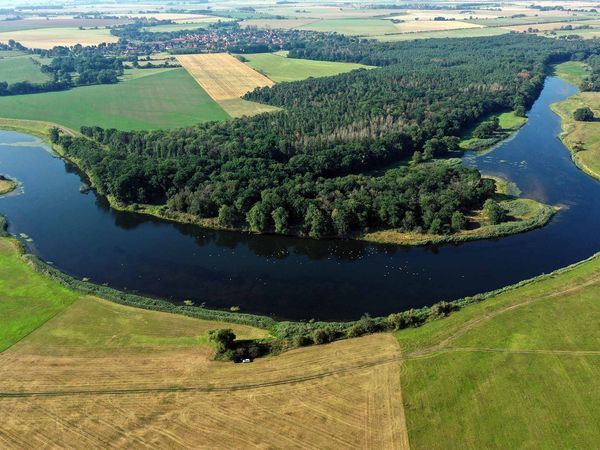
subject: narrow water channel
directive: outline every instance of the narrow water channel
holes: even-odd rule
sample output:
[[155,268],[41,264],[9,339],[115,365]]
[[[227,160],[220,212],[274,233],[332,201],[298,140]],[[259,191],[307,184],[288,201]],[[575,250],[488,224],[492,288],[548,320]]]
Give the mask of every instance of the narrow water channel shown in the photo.
[[23,240],[29,250],[68,274],[118,288],[166,298],[179,303],[187,298],[211,308],[240,307],[240,311],[272,315],[292,319],[344,320],[357,318],[364,313],[380,315],[495,289],[581,260],[600,250],[600,184],[577,169],[570,160],[570,154],[557,137],[560,131],[560,120],[548,106],[575,93],[577,88],[551,76],[529,114],[529,121],[515,136],[485,155],[466,154],[464,161],[486,173],[504,176],[517,183],[525,196],[563,207],[550,224],[542,229],[506,238],[437,247],[417,248],[367,244],[354,241],[324,241],[207,230],[111,210],[102,198],[78,192],[82,181],[74,167],[51,154],[43,143],[30,136],[13,132],[0,131],[0,171],[21,181],[22,190],[0,199],[0,212],[9,219],[9,231]]

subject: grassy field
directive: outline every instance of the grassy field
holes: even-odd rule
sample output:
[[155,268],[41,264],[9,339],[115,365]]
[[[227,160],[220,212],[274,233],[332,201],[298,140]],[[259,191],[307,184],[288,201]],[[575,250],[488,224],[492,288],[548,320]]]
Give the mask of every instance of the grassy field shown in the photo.
[[13,56],[11,52],[0,52],[0,81],[4,81],[10,84],[15,82],[28,81],[34,83],[41,83],[49,80],[49,77],[41,71],[39,66],[35,64],[30,56],[22,54],[18,54]]
[[287,58],[285,52],[272,53],[246,54],[242,56],[248,60],[246,64],[267,77],[276,82],[303,80],[309,77],[320,77],[336,75],[342,73],[361,68],[369,68],[371,67],[359,64],[334,62]]
[[3,195],[8,193],[14,190],[17,186],[17,182],[14,181],[9,179],[0,179],[0,195]]
[[66,46],[71,46],[76,44],[87,45],[97,45],[104,42],[109,43],[118,41],[117,37],[110,34],[110,30],[101,28],[97,29],[62,28],[43,28],[39,29],[4,32],[0,33],[0,42],[5,43],[12,39],[29,48],[34,48],[49,49],[59,45]]
[[482,19],[468,20],[472,23],[489,27],[497,27],[521,25],[552,23],[555,22],[567,22],[584,21],[588,19],[598,19],[599,15],[589,14],[576,14],[571,15],[565,15],[561,16],[555,15],[546,15],[521,17],[511,18],[513,17],[500,18]]
[[16,255],[16,243],[6,239],[0,239],[0,271],[2,278],[0,285],[0,316],[1,320],[0,333],[0,353],[6,349],[28,335],[42,324],[63,310],[76,300],[77,296],[47,279],[41,275],[36,273],[22,262]]
[[558,65],[554,67],[553,75],[557,76],[570,83],[577,86],[580,84],[584,77],[590,73],[590,68],[585,63],[578,61],[568,61]]
[[600,305],[597,301],[600,291],[600,257],[566,271],[492,297],[479,304],[470,306],[444,320],[434,321],[421,328],[401,331],[397,335],[406,359],[402,367],[402,387],[411,449],[478,448],[594,448],[600,439],[600,430],[596,425],[600,415],[600,392],[597,385],[600,372]]
[[76,88],[66,91],[0,98],[0,114],[8,118],[52,121],[77,130],[83,125],[96,125],[107,128],[115,128],[125,130],[171,128],[193,125],[202,121],[225,120],[230,116],[203,91],[184,69],[169,69],[163,70],[141,69],[129,73],[128,80],[114,85],[102,85]]
[[400,41],[420,39],[439,38],[456,38],[471,37],[494,36],[509,33],[509,30],[501,28],[466,28],[468,29],[463,29],[444,31],[421,32],[417,33],[404,33],[370,36],[373,38],[383,41]]
[[207,93],[213,99],[231,116],[238,117],[277,110],[277,108],[240,99],[244,94],[258,87],[271,86],[275,83],[229,54],[223,53],[208,54],[178,55],[177,59],[181,64]]

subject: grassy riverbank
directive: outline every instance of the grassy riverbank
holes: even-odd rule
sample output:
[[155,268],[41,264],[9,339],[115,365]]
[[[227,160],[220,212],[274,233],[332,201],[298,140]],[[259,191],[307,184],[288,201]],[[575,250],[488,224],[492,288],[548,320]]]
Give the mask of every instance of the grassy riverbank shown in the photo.
[[[506,139],[521,128],[527,122],[527,118],[515,115],[514,111],[510,111],[491,115],[484,118],[478,124],[474,126],[465,133],[460,143],[460,147],[465,150],[478,151],[484,151],[489,149],[498,143]],[[500,129],[492,136],[488,138],[478,138],[473,136],[474,131],[481,122],[492,120],[498,118]]]
[[584,107],[589,107],[594,113],[596,117],[600,117],[600,93],[596,92],[581,92],[561,102],[552,105],[552,110],[560,116],[562,127],[561,140],[571,152],[574,163],[582,170],[589,175],[600,180],[600,127],[597,120],[590,122],[584,122],[576,121],[573,117],[573,113],[576,109]]

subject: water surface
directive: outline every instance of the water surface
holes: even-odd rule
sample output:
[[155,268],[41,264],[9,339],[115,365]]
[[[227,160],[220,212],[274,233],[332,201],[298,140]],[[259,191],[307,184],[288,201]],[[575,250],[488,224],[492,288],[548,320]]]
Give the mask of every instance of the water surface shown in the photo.
[[548,106],[575,93],[574,87],[554,77],[547,80],[542,94],[529,113],[529,122],[513,137],[485,156],[465,155],[465,162],[487,173],[505,176],[518,184],[524,196],[564,207],[547,227],[507,238],[428,248],[406,248],[340,240],[324,241],[207,230],[110,209],[104,199],[78,192],[83,180],[73,167],[51,154],[45,146],[33,137],[13,132],[0,132],[0,173],[11,175],[22,183],[22,189],[0,200],[0,212],[9,219],[11,233],[22,237],[29,250],[70,275],[180,302],[186,299],[214,308],[240,307],[240,311],[258,313],[293,319],[354,319],[365,313],[380,315],[498,288],[581,260],[600,250],[600,184],[577,169],[570,160],[570,154],[557,137],[561,122]]

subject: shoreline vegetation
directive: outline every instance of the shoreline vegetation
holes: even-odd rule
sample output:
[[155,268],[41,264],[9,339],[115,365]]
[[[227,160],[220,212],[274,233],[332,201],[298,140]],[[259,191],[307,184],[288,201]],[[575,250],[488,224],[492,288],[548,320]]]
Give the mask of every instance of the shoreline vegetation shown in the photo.
[[371,317],[367,315],[358,320],[342,322],[324,321],[279,321],[267,316],[245,313],[210,309],[186,304],[177,305],[163,299],[146,297],[121,291],[110,287],[74,278],[66,274],[35,256],[26,253],[23,245],[6,231],[7,227],[6,219],[0,215],[0,242],[11,242],[15,256],[30,268],[72,292],[93,296],[122,305],[154,311],[176,314],[203,320],[215,321],[255,327],[268,331],[270,335],[252,340],[236,341],[240,351],[234,354],[216,354],[215,358],[237,360],[249,356],[253,358],[273,354],[278,354],[294,348],[330,343],[335,341],[382,332],[398,332],[402,330],[413,330],[429,323],[455,315],[460,310],[527,286],[542,285],[546,282],[552,282],[559,276],[597,263],[600,259],[600,252],[587,259],[539,276],[491,291],[451,301],[441,301],[432,305],[390,314],[385,317]]
[[[600,92],[579,92],[563,101],[551,104],[551,109],[560,117],[562,130],[559,136],[564,145],[570,151],[572,160],[577,167],[585,173],[600,181],[600,131],[597,118],[600,117]],[[577,86],[581,84],[584,79],[590,72],[589,66],[582,62],[568,62],[555,66],[555,75],[567,82]],[[576,121],[573,115],[574,111],[588,106],[593,112],[596,118],[592,121]]]
[[[528,118],[524,115],[516,115],[514,111],[498,113],[487,116],[470,129],[466,131],[459,145],[464,150],[475,151],[481,154],[490,150],[501,142],[506,140],[513,136],[519,129],[527,123]],[[480,125],[485,122],[491,122],[496,120],[498,125],[497,130],[484,137],[477,137],[477,130]]]
[[[354,239],[373,243],[412,246],[451,244],[483,239],[492,239],[533,230],[547,224],[558,210],[556,207],[543,204],[536,201],[507,194],[507,182],[495,177],[483,177],[495,179],[497,192],[495,199],[506,211],[509,220],[496,224],[489,223],[481,210],[473,211],[465,217],[467,221],[466,229],[450,234],[408,233],[393,229],[375,231],[353,236]],[[173,222],[195,225],[208,229],[245,232],[251,231],[228,228],[220,225],[217,218],[200,218],[190,214],[167,210],[166,205],[157,205],[139,204],[123,205],[110,196],[106,196],[112,209],[146,215]],[[47,122],[27,120],[0,118],[0,129],[4,129],[32,134],[44,141],[61,157],[79,167],[82,167],[74,158],[66,156],[59,145],[50,142],[50,129],[57,128],[63,133],[70,136],[81,136],[81,134],[66,127]],[[513,113],[503,113],[499,116],[514,115]],[[93,179],[89,184],[94,187]],[[300,234],[289,234],[294,237]],[[88,174],[84,173],[88,179]]]

